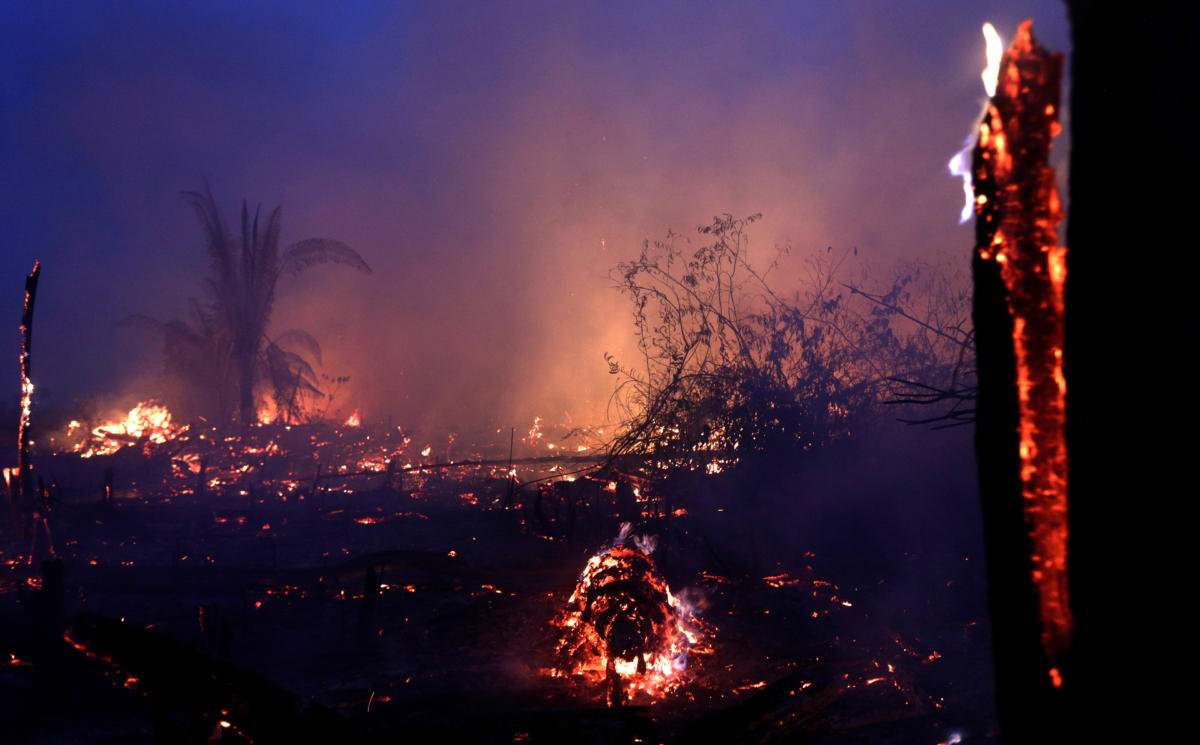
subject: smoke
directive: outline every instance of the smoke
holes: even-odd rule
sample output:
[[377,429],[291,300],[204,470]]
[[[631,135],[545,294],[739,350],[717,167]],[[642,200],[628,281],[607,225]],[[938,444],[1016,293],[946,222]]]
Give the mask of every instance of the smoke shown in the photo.
[[[947,3],[900,10],[886,3],[732,6],[604,2],[585,4],[537,3],[484,8],[475,3],[419,3],[401,10],[277,7],[127,5],[123,9],[9,10],[5,111],[11,112],[0,195],[18,249],[3,264],[4,287],[15,287],[36,254],[44,263],[34,367],[40,388],[66,398],[126,392],[156,367],[157,340],[116,332],[112,323],[131,313],[182,318],[207,269],[199,228],[177,192],[208,180],[231,222],[242,199],[284,207],[283,242],[316,236],[336,237],[355,247],[376,270],[371,278],[329,266],[281,283],[272,331],[306,328],[324,345],[324,374],[351,378],[330,407],[415,429],[523,426],[539,415],[551,424],[601,422],[612,384],[602,354],[633,357],[630,309],[607,276],[611,268],[669,229],[686,235],[718,213],[765,213],[751,237],[754,255],[764,266],[781,244],[801,253],[856,246],[873,259],[912,258],[970,243],[969,231],[954,224],[960,188],[943,167],[978,99],[979,23],[989,19],[1005,30],[1030,14],[1045,45],[1067,51],[1064,11],[1056,2],[1019,7]],[[783,265],[774,282],[785,291],[800,278],[801,261]]]

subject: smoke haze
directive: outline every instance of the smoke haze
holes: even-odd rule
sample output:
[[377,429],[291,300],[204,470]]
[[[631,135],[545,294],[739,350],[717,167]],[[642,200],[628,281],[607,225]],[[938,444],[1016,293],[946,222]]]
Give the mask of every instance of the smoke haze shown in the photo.
[[[602,354],[632,354],[629,303],[613,289],[608,271],[669,229],[686,235],[718,213],[765,214],[751,234],[753,254],[765,262],[781,244],[798,253],[857,247],[866,261],[912,259],[958,251],[967,263],[971,228],[957,225],[962,186],[945,168],[978,113],[984,57],[980,24],[990,19],[1006,37],[1028,16],[1045,47],[1069,52],[1065,8],[1058,2],[814,3],[603,2],[589,3],[360,3],[349,11],[337,3],[123,3],[120,9],[81,4],[8,3],[0,13],[3,124],[0,205],[6,230],[0,298],[15,331],[23,277],[37,257],[43,262],[34,363],[35,381],[51,402],[134,393],[161,367],[157,340],[113,328],[127,314],[182,318],[207,269],[199,226],[178,192],[208,183],[230,222],[244,197],[267,208],[283,204],[283,242],[324,235],[348,242],[373,266],[373,277],[327,266],[283,282],[271,329],[304,328],[323,344],[325,375],[352,377],[333,407],[362,409],[365,420],[454,429],[486,421],[523,426],[537,414],[551,421],[600,422],[612,384]],[[786,265],[776,280],[785,289],[799,277],[799,261]]]

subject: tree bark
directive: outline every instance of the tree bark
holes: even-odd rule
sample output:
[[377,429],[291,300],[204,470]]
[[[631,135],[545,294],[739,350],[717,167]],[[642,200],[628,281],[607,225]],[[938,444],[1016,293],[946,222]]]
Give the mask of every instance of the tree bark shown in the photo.
[[1071,642],[1071,617],[1067,594],[1065,404],[1062,375],[1064,251],[1058,245],[1059,202],[1053,169],[1048,164],[1051,140],[1057,132],[1062,59],[1037,45],[1029,21],[1023,24],[1001,62],[998,85],[982,122],[972,161],[977,220],[973,272],[975,284],[974,307],[979,393],[977,404],[976,446],[988,566],[998,713],[1006,742],[1022,743],[1059,742],[1067,731],[1063,704]]

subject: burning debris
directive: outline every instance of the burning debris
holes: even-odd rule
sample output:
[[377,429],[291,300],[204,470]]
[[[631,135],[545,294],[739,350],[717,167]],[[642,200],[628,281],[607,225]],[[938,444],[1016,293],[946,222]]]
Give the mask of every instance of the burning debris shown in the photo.
[[564,611],[554,622],[564,631],[556,652],[556,666],[550,674],[577,676],[594,685],[602,680],[608,689],[609,706],[619,706],[641,694],[653,698],[677,688],[684,680],[689,652],[706,652],[705,630],[688,605],[674,595],[650,558],[654,545],[652,537],[634,538],[628,546],[630,523],[625,523],[613,545],[590,558]]
[[89,435],[81,437],[82,423],[73,420],[68,424],[67,439],[71,444],[71,449],[84,458],[111,454],[125,446],[145,439],[149,443],[162,444],[176,437],[187,428],[173,424],[171,412],[163,405],[154,401],[144,401],[134,406],[124,418],[108,422],[92,428]]

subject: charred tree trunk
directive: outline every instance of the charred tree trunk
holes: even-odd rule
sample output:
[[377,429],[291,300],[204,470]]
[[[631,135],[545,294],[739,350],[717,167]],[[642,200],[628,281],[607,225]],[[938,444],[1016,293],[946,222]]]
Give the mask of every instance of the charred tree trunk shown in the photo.
[[1067,589],[1067,468],[1065,434],[1065,384],[1062,372],[1065,250],[1058,245],[1059,202],[1053,169],[1048,164],[1051,139],[1057,134],[1062,58],[1038,46],[1026,21],[1001,61],[997,88],[985,114],[972,161],[977,220],[973,272],[975,284],[974,307],[979,393],[977,404],[976,446],[984,520],[997,687],[997,709],[1006,741],[1016,743],[1055,742],[1068,734],[1063,703],[1070,678],[1072,620]]
[[31,415],[33,391],[31,375],[32,325],[41,263],[36,260],[33,269],[26,279],[23,311],[20,328],[21,336],[21,351],[20,356],[21,378],[20,416],[18,434],[18,466],[16,486],[12,496],[12,515],[17,534],[23,540],[31,538],[30,530],[36,531],[36,520],[34,516],[37,500],[33,477],[30,453],[31,443]]
[[[1169,686],[1155,685],[1149,666],[1174,658],[1178,637],[1166,632],[1184,612],[1170,607],[1175,593],[1166,582],[1184,541],[1171,540],[1169,496],[1193,481],[1194,435],[1178,433],[1196,422],[1195,396],[1175,390],[1172,375],[1189,378],[1190,356],[1198,344],[1193,302],[1200,294],[1200,269],[1190,229],[1198,196],[1194,178],[1176,188],[1177,172],[1190,173],[1195,163],[1197,38],[1192,7],[1182,2],[1140,5],[1069,2],[1074,42],[1071,109],[1070,226],[1063,297],[1062,374],[1066,384],[1065,441],[1069,448],[1069,508],[1065,530],[1069,560],[1068,633],[1048,642],[1030,559],[1039,552],[1024,509],[1018,370],[1010,287],[988,241],[990,229],[982,225],[974,264],[980,389],[977,436],[996,650],[998,710],[1007,743],[1066,742],[1102,726],[1111,741],[1148,741],[1168,732]],[[1008,150],[1017,158],[1023,146],[1008,141]],[[1054,659],[1060,678],[1045,676]]]

